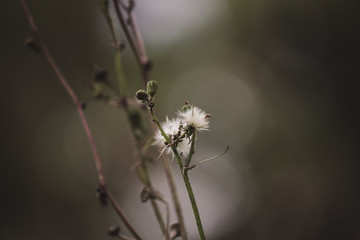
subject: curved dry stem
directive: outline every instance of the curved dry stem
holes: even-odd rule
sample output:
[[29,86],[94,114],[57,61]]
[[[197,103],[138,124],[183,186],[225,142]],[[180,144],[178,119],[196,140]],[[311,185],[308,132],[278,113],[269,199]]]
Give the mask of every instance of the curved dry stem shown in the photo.
[[138,234],[128,221],[123,212],[119,206],[116,202],[113,196],[107,187],[104,176],[100,157],[91,131],[87,120],[82,107],[82,104],[58,66],[48,50],[45,44],[39,36],[38,29],[34,21],[29,9],[26,4],[25,0],[20,0],[21,5],[23,9],[29,23],[33,36],[37,42],[45,57],[51,66],[61,83],[68,93],[72,99],[76,106],[83,125],[89,141],[92,150],[97,171],[98,175],[98,179],[100,184],[104,189],[109,200],[112,206],[130,232],[136,239],[141,240],[140,236]]

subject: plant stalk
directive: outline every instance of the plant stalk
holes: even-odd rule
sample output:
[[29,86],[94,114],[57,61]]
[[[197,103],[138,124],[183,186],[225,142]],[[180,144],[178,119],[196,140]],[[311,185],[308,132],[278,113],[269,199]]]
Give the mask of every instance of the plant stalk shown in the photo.
[[[175,210],[180,226],[181,236],[183,240],[187,240],[186,228],[185,230],[185,225],[179,199],[176,188],[169,164],[167,160],[167,159],[162,158],[163,160],[164,169],[167,176],[168,181],[175,206]],[[153,108],[150,108],[150,112],[153,120],[157,126],[162,135],[168,143],[170,143],[170,139],[164,131],[153,110]],[[182,164],[180,157],[175,146],[172,146],[172,151],[173,149],[175,155],[176,153],[178,157],[177,159],[179,164],[183,165]]]
[[189,196],[192,207],[198,230],[199,236],[201,240],[205,240],[206,239],[201,220],[199,211],[197,205],[195,197],[192,189],[188,175],[188,171],[186,168],[183,174],[183,179]]
[[130,232],[137,240],[142,240],[138,234],[128,221],[123,212],[116,202],[113,196],[107,187],[103,172],[101,160],[91,131],[81,103],[78,98],[76,94],[70,85],[58,66],[48,50],[45,44],[39,36],[38,29],[34,21],[30,11],[27,5],[25,0],[20,0],[20,3],[23,9],[28,21],[34,37],[43,53],[44,53],[45,57],[54,71],[61,83],[72,99],[76,106],[83,125],[91,146],[98,175],[99,184],[103,187],[110,202],[114,209],[117,213],[127,228]]
[[[123,103],[124,111],[127,116],[127,118],[130,122],[130,115],[126,100],[127,92],[126,80],[123,73],[123,69],[121,59],[121,47],[119,42],[118,42],[116,34],[112,20],[108,10],[108,5],[104,6],[100,6],[108,25],[112,36],[115,50],[114,57],[114,62],[118,84],[120,94],[122,94],[121,98],[124,99]],[[152,185],[150,179],[150,175],[148,171],[147,165],[144,159],[139,152],[141,152],[139,144],[136,140],[134,129],[130,128],[134,141],[134,145],[137,152],[142,163],[144,171],[145,177],[144,181],[144,185],[152,189]],[[168,239],[168,232],[167,228],[164,223],[159,207],[155,199],[150,200],[155,215],[165,239],[166,240]],[[131,126],[131,122],[129,125]]]

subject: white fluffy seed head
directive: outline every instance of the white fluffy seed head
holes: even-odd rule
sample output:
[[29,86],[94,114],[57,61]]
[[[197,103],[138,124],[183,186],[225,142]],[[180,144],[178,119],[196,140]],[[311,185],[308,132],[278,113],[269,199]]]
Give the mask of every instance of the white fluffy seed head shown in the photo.
[[[181,135],[183,132],[181,127],[183,124],[181,119],[177,118],[169,120],[167,116],[165,123],[164,121],[161,125],[164,131],[171,140],[173,136],[177,135]],[[155,134],[154,137],[155,142],[152,144],[158,146],[161,150],[161,151],[165,148],[166,148],[165,152],[168,154],[172,155],[174,158],[174,154],[171,148],[172,147],[167,147],[168,144],[165,139],[162,135],[160,131],[159,129]],[[177,150],[180,155],[185,157],[189,154],[190,148],[189,139],[184,138],[179,142],[178,142],[176,146]]]
[[209,121],[210,115],[205,113],[204,111],[197,107],[192,107],[184,111],[185,112],[181,111],[178,112],[178,116],[182,119],[184,124],[185,124],[184,127],[189,126],[193,127],[198,131],[202,131],[209,130]]
[[[179,111],[176,118],[170,120],[167,116],[165,122],[161,123],[162,128],[171,141],[175,140],[174,136],[178,137],[184,134],[187,127],[190,127],[196,129],[196,131],[204,131],[209,130],[209,121],[210,115],[205,113],[204,111],[197,107],[191,107],[183,111]],[[165,151],[166,153],[170,155],[174,158],[174,154],[172,150],[168,145],[172,143],[166,143],[166,141],[159,129],[154,136],[154,141],[153,145],[158,146],[161,152]],[[189,154],[191,146],[190,142],[190,138],[185,137],[178,141],[175,145],[180,156],[185,157]]]

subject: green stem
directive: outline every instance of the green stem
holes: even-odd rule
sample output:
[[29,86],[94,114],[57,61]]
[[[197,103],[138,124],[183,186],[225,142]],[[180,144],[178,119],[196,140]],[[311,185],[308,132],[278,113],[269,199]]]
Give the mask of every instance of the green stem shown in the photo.
[[[140,159],[142,164],[143,174],[144,172],[144,178],[140,178],[145,186],[151,189],[153,189],[147,164],[147,160],[143,155],[141,149],[142,149],[139,142],[136,137],[135,130],[132,126],[130,122],[130,116],[129,107],[125,104],[123,107],[125,113],[126,113],[127,117],[130,127],[130,131],[132,135],[133,141],[135,148],[136,152]],[[168,230],[165,224],[158,205],[157,201],[153,199],[151,199],[151,204],[153,208],[154,212],[164,237],[167,240],[169,239],[168,232]]]
[[[123,99],[126,99],[127,95],[127,88],[126,81],[124,76],[121,58],[121,50],[120,45],[117,39],[113,23],[110,15],[107,6],[105,8],[101,8],[110,30],[113,40],[115,49],[114,58],[114,63],[117,77],[118,81],[118,86]],[[150,179],[150,174],[149,174],[145,158],[141,156],[141,148],[136,140],[134,129],[130,127],[132,135],[134,139],[135,150],[139,153],[142,164],[143,162],[144,175],[145,173],[144,185],[152,189],[152,185]],[[165,240],[169,239],[168,235],[167,228],[162,217],[158,204],[155,199],[151,199],[151,204],[158,222],[163,234]],[[124,107],[124,111],[127,116],[127,118],[130,122],[130,113],[127,105],[125,103]],[[129,125],[131,126],[131,123]]]
[[[187,240],[187,238],[184,219],[183,218],[182,212],[179,199],[177,193],[176,188],[170,167],[166,159],[163,158],[163,163],[166,175],[170,186],[171,192],[175,206],[175,209],[180,226],[180,228],[182,240]],[[169,144],[170,144],[170,139],[163,129],[155,114],[154,113],[153,108],[150,108],[150,112],[153,119],[153,120],[157,126],[162,135]],[[176,157],[178,163],[180,167],[182,175],[183,164],[182,164],[180,156],[177,151],[176,147],[172,144],[172,149]]]
[[114,43],[116,43],[118,42],[117,39],[114,26],[112,20],[111,16],[109,12],[109,10],[108,1],[104,0],[99,0],[99,5],[100,9],[102,12],[106,20],[107,24],[109,27],[113,40]]
[[[181,171],[186,188],[189,196],[193,211],[197,226],[200,239],[205,240],[206,239],[202,224],[202,223],[196,201],[190,182],[188,175],[188,167],[191,161],[194,152],[196,137],[196,132],[195,130],[192,136],[191,143],[191,145],[189,155],[185,163],[185,168],[178,153],[175,145],[171,145],[171,147],[176,158]],[[153,108],[149,108],[154,121],[158,127],[162,135],[169,144],[171,144],[171,142],[169,138],[162,128],[156,116],[153,111]]]
[[[144,67],[142,62],[135,42],[128,28],[128,26],[123,15],[121,10],[119,6],[118,0],[113,0],[113,3],[115,10],[117,16],[122,29],[127,39],[131,49],[133,52],[137,62],[138,62],[140,68],[140,72],[142,73],[144,79],[146,79],[146,76],[144,71]],[[144,82],[145,84],[147,83],[145,82]]]
[[192,135],[191,141],[191,145],[189,155],[186,161],[185,162],[185,167],[183,175],[183,177],[187,191],[189,196],[193,211],[197,226],[200,239],[202,240],[206,239],[205,236],[199,211],[197,205],[196,201],[190,182],[188,175],[188,167],[191,161],[194,151],[197,131],[195,131]]
[[201,220],[199,211],[197,205],[195,197],[192,189],[188,175],[188,171],[189,170],[185,169],[183,175],[183,179],[185,183],[186,189],[187,189],[190,200],[193,210],[194,215],[196,222],[198,230],[199,236],[201,240],[205,240],[206,239]]
[[197,135],[196,129],[192,135],[191,141],[191,145],[189,155],[186,161],[185,162],[185,167],[186,169],[189,165],[191,161],[192,157],[194,153],[195,144],[196,140],[196,133]]
[[175,207],[175,211],[177,215],[179,223],[181,227],[181,236],[182,240],[187,240],[186,230],[185,229],[185,225],[181,208],[179,198],[177,194],[177,191],[175,183],[171,170],[168,159],[163,157],[162,158],[163,164],[165,172],[167,176],[168,181],[171,193],[171,195],[173,198],[174,203]]
[[[165,224],[158,205],[157,201],[154,199],[150,199],[150,201],[154,211],[154,213],[157,219],[163,234],[166,240],[169,239],[167,231],[167,228]],[[153,189],[151,181],[150,176],[147,165],[146,159],[140,153],[139,147],[138,144],[134,144],[136,145],[135,148],[137,152],[140,156],[139,156],[141,160],[143,168],[144,178],[145,179],[142,179],[145,186],[151,189]]]
[[158,220],[158,222],[162,231],[163,235],[165,239],[169,239],[168,233],[167,232],[167,228],[166,224],[165,224],[160,211],[157,201],[153,199],[151,199],[151,204],[155,215]]
[[124,99],[127,95],[127,89],[126,82],[124,77],[121,59],[121,49],[120,44],[117,38],[115,30],[111,16],[109,12],[108,5],[108,3],[104,1],[100,1],[100,8],[106,20],[108,26],[112,37],[115,50],[114,57],[114,61],[116,73],[116,75],[118,79],[118,85],[120,92],[123,95]]
[[126,98],[127,96],[127,87],[123,71],[122,63],[121,58],[121,51],[118,45],[114,54],[114,61],[117,78],[118,78],[119,86],[120,93],[121,93],[123,98]]
[[[150,108],[150,112],[154,121],[161,133],[163,137],[164,137],[168,144],[171,144],[171,141],[167,134],[166,134],[161,126],[159,121],[154,113],[153,108]],[[171,145],[172,150],[175,156],[181,171],[182,174],[183,172],[183,162],[182,164],[181,158],[177,150],[175,145]]]

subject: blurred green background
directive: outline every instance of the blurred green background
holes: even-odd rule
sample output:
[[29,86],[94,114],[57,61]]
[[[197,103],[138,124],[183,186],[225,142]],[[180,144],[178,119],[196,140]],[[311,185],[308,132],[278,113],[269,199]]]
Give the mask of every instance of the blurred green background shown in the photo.
[[[137,0],[136,13],[149,55],[155,64],[151,76],[160,83],[157,101],[157,112],[161,119],[173,116],[186,99],[211,114],[211,133],[200,134],[195,161],[219,154],[230,144],[230,151],[220,159],[193,170],[190,177],[198,200],[208,239],[286,240],[303,239],[360,239],[359,178],[359,57],[358,44],[359,16],[356,5],[349,2],[314,1],[180,0]],[[8,1],[2,4],[1,25],[1,63],[2,153],[0,239],[110,239],[106,232],[108,225],[119,224],[118,218],[110,208],[101,208],[95,196],[97,185],[96,171],[88,142],[74,105],[41,54],[36,54],[24,47],[24,41],[31,33],[18,1]],[[91,63],[109,69],[109,77],[114,79],[113,62],[110,33],[95,1],[47,1],[33,0],[28,3],[43,38],[54,57],[81,99],[86,99],[90,94],[85,84]],[[122,111],[97,102],[90,102],[87,107],[86,112],[104,163],[105,173],[111,189],[131,221],[145,239],[160,239],[160,234],[149,204],[141,204],[139,195],[142,186],[131,169],[136,159],[129,138],[126,121]],[[126,47],[123,60],[126,76],[132,93],[141,87],[140,76],[130,49]],[[152,169],[155,186],[168,196],[168,191],[161,164],[156,162]],[[187,228],[192,239],[196,239],[196,230],[191,212],[185,210]],[[190,206],[180,179],[178,181],[183,208],[189,210]],[[178,175],[177,166],[173,161],[174,174]]]

